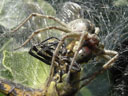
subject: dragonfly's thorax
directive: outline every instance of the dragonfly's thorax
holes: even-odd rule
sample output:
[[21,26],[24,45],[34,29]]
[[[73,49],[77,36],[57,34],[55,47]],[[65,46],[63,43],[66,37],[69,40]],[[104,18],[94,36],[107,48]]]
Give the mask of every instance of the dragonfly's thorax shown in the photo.
[[92,34],[90,37],[85,40],[82,46],[84,47],[85,46],[91,49],[91,50],[95,49],[95,47],[99,45],[99,38],[96,34]]
[[76,59],[77,62],[80,63],[87,62],[92,58],[94,54],[93,55],[93,51],[95,51],[95,50],[99,44],[99,40],[98,36],[94,34],[95,35],[91,35],[91,37],[84,41],[83,45],[82,46]]

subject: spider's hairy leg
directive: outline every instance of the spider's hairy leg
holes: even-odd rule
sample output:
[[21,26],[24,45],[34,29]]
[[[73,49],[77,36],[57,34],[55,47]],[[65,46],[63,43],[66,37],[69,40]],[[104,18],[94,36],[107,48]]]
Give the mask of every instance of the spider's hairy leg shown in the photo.
[[[95,73],[88,77],[84,77],[79,80],[79,82],[84,80],[83,80],[88,79],[86,82],[83,83],[80,88],[79,90],[91,82],[90,82],[96,78],[96,76],[98,76],[99,74],[103,73],[104,71],[111,67],[111,66],[113,66],[113,63],[116,61],[116,59],[118,58],[118,55],[119,55],[118,52],[112,50],[106,50],[105,48],[103,51],[105,52],[102,54],[103,56],[102,56],[104,59],[107,59],[109,61],[103,65],[103,67],[99,71],[95,72]],[[111,56],[115,56],[111,58]],[[89,78],[89,79],[88,78]]]
[[114,61],[115,63],[115,61],[118,57],[119,53],[118,55],[118,52],[112,50],[108,50],[104,49],[105,54],[104,52],[104,54],[110,56],[115,56],[111,58],[107,63],[103,65],[103,68],[106,69],[110,68],[113,64]]
[[50,76],[54,75],[52,73],[52,72],[54,65],[55,58],[57,55],[59,50],[65,39],[72,37],[74,37],[79,38],[80,36],[80,34],[78,33],[68,33],[67,35],[63,36],[58,45],[53,55],[52,61],[51,64],[51,71]]
[[62,44],[63,44],[64,40],[70,37],[75,37],[79,38],[80,34],[78,33],[69,33],[64,36],[62,38],[57,46],[55,51],[54,52],[52,59],[50,71],[50,73],[47,84],[46,83],[46,87],[48,87],[52,78],[53,78],[54,69],[54,65],[55,59]]
[[40,17],[50,19],[51,19],[58,23],[64,27],[67,27],[67,25],[63,22],[57,18],[52,16],[44,15],[37,13],[33,13],[31,14],[19,24],[16,28],[11,31],[14,32],[16,31],[24,25],[27,21],[33,17],[37,17],[35,16]]
[[67,33],[68,33],[72,32],[67,28],[65,28],[57,26],[52,26],[50,27],[42,28],[37,30],[31,34],[25,42],[19,47],[14,50],[16,50],[22,47],[28,43],[34,36],[42,32],[46,32],[44,31],[54,29]]
[[82,45],[84,40],[86,40],[87,36],[88,36],[88,32],[85,32],[81,34],[78,46],[74,55],[73,59],[69,68],[68,74],[67,77],[67,82],[69,82],[70,77],[71,69],[74,63],[78,53]]
[[105,55],[101,56],[101,57],[107,60],[110,60],[111,58],[111,57],[107,55]]

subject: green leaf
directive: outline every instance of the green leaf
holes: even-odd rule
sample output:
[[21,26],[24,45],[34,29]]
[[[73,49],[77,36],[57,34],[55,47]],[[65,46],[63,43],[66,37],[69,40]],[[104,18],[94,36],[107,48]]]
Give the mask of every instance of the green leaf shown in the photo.
[[12,75],[14,80],[23,84],[25,84],[31,87],[37,88],[38,87],[42,87],[39,85],[43,85],[45,82],[49,74],[49,68],[50,66],[45,64],[29,55],[28,52],[24,51],[26,52],[12,52],[4,51],[3,54],[4,54],[3,61],[3,65],[8,71],[9,69],[9,73],[10,71]]
[[92,96],[91,91],[87,88],[85,87],[81,89],[79,93],[80,93],[80,96]]
[[0,92],[0,96],[7,96],[5,95],[1,93]]

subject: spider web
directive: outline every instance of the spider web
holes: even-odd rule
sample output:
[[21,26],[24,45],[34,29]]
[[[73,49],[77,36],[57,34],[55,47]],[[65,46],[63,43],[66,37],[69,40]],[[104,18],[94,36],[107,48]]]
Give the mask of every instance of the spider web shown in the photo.
[[[119,53],[120,54],[118,59],[113,67],[110,71],[108,71],[94,80],[88,87],[91,91],[92,89],[92,94],[96,94],[93,96],[111,96],[126,96],[128,88],[127,87],[127,80],[126,82],[127,74],[127,57],[126,53],[128,52],[127,50],[128,32],[127,33],[128,25],[128,19],[127,14],[128,16],[127,7],[128,3],[127,1],[115,0],[114,1],[110,0],[71,0],[69,1],[75,2],[80,5],[81,9],[79,7],[75,8],[76,7],[70,6],[66,6],[68,7],[63,6],[62,10],[58,8],[67,0],[60,0],[62,1],[57,0],[53,0],[51,1],[47,0],[58,10],[58,17],[62,20],[66,22],[69,22],[80,17],[83,17],[88,19],[95,23],[100,29],[100,31],[99,35],[101,43],[103,44],[106,49],[115,50],[117,50]],[[84,64],[84,68],[85,72],[84,75],[85,75],[92,72],[97,70],[97,67],[102,66],[102,64],[104,64],[102,60],[98,62],[94,59],[93,61],[87,62],[89,63],[85,66]],[[85,95],[86,94],[82,95],[85,96]],[[98,89],[97,87],[98,85]]]
[[[81,90],[82,91],[76,95],[79,96],[86,96],[84,95],[91,96],[126,96],[128,88],[127,87],[127,81],[124,79],[127,79],[127,71],[128,69],[127,64],[128,58],[126,54],[128,47],[127,48],[128,34],[127,30],[128,28],[128,11],[127,13],[128,7],[127,8],[128,2],[124,0],[124,2],[120,0],[64,0],[48,0],[44,3],[39,0],[36,1],[32,0],[27,1],[23,0],[0,0],[0,17],[1,15],[0,24],[0,34],[5,34],[5,37],[0,38],[0,74],[2,78],[6,78],[11,80],[17,82],[33,87],[39,86],[42,82],[43,74],[39,71],[45,68],[42,63],[40,66],[35,59],[31,59],[27,53],[29,49],[32,45],[41,41],[51,36],[61,37],[61,33],[54,31],[48,31],[47,34],[42,34],[35,37],[32,41],[19,51],[24,53],[14,53],[16,54],[11,53],[15,47],[17,47],[23,43],[33,31],[40,28],[51,25],[57,25],[57,24],[48,20],[39,18],[33,18],[26,23],[19,31],[12,34],[10,34],[10,30],[15,27],[25,18],[31,13],[38,13],[51,15],[56,16],[66,23],[81,17],[86,18],[92,21],[96,26],[100,28],[100,32],[99,34],[100,40],[106,49],[115,50],[119,52],[120,54],[119,58],[112,69],[100,75],[91,83],[87,86]],[[84,71],[83,76],[85,76],[96,71],[104,64],[103,60],[98,61],[95,59],[82,66]],[[13,61],[18,64],[13,66],[12,67],[11,63],[3,66],[3,58],[10,60],[9,57],[12,57]],[[76,3],[80,6],[75,7],[69,6],[67,7],[63,6],[66,1],[71,1]],[[19,73],[9,68],[11,64],[11,68],[18,69]],[[18,58],[25,58],[24,63],[22,59],[20,63]],[[26,63],[25,66],[21,64]],[[17,54],[21,54],[18,57]],[[25,78],[18,78],[23,77]]]
[[[33,1],[15,0],[9,1],[11,0],[0,0],[1,4],[0,11],[0,17],[1,15],[0,22],[0,67],[0,74],[1,78],[6,78],[11,80],[15,82],[21,83],[34,88],[42,86],[44,83],[49,72],[49,66],[43,64],[38,60],[37,60],[29,55],[28,52],[29,48],[34,44],[39,42],[51,36],[58,36],[55,32],[51,32],[47,31],[46,33],[42,34],[40,34],[33,39],[29,44],[22,49],[20,50],[14,51],[14,49],[20,45],[27,39],[29,35],[37,29],[47,26],[52,25],[56,25],[55,23],[45,19],[39,18],[38,17],[32,18],[16,32],[12,33],[11,34],[11,30],[15,28],[20,22],[32,13],[48,14],[55,15],[55,11],[52,7],[51,5],[44,1],[40,3],[42,7],[43,6],[48,7],[46,11],[44,8],[39,7],[39,5],[38,3]],[[45,71],[44,72],[43,74],[41,70]],[[50,12],[47,10],[51,10]]]

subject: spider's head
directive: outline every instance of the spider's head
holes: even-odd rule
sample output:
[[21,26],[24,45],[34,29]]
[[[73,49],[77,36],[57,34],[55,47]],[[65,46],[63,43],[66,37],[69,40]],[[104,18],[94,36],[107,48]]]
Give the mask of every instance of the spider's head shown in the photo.
[[100,28],[96,27],[95,26],[90,20],[86,19],[78,19],[71,21],[68,25],[68,27],[74,32],[84,32],[82,31],[87,32],[89,32],[91,34],[98,34],[99,33],[99,29]]

